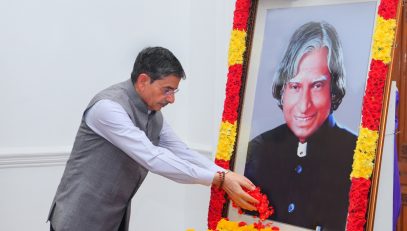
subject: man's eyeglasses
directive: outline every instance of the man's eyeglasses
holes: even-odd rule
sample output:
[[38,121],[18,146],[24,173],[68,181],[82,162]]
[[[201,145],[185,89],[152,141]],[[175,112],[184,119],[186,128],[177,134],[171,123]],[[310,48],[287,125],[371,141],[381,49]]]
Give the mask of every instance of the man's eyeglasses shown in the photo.
[[166,88],[162,88],[164,89],[162,90],[164,95],[167,96],[173,95],[179,91],[178,87],[177,89]]

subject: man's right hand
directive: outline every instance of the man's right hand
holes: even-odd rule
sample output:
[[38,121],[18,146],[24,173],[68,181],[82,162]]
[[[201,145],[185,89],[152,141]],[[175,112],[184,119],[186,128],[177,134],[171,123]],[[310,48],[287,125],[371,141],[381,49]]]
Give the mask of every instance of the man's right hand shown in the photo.
[[[233,172],[229,172],[225,174],[225,178],[223,183],[222,188],[228,195],[235,204],[243,209],[254,211],[257,209],[254,205],[260,202],[254,198],[244,191],[243,188],[254,191],[255,187],[251,181],[245,177],[241,175],[237,174]],[[220,180],[218,176],[214,176],[214,184],[219,186]]]

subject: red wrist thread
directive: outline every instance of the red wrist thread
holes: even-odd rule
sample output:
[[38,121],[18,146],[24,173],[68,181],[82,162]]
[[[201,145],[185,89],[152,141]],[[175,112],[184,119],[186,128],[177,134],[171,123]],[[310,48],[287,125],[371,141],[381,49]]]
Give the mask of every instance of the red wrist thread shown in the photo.
[[225,179],[225,172],[221,171],[216,172],[218,173],[220,181],[219,185],[219,189],[221,189],[224,183]]

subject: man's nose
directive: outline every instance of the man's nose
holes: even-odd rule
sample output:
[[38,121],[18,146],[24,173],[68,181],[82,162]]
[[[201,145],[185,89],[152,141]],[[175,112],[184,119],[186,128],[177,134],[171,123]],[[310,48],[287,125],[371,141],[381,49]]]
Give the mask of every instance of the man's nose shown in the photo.
[[174,94],[170,94],[166,96],[166,98],[167,102],[172,104],[173,103],[175,102],[175,95]]
[[310,90],[304,89],[303,93],[301,95],[299,100],[298,105],[299,108],[301,113],[306,113],[309,108],[310,108],[312,104],[312,99]]

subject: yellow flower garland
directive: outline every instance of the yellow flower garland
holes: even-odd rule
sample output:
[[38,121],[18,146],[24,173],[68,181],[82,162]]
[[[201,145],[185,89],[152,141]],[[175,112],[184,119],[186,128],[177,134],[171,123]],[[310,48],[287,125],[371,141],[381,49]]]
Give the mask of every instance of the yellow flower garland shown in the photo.
[[237,126],[236,121],[232,124],[226,121],[225,121],[223,122],[222,122],[219,134],[218,146],[217,147],[216,159],[224,160],[229,161],[233,152],[234,148],[235,140],[237,132],[236,133]]
[[373,131],[366,128],[361,127],[359,132],[359,136],[357,142],[355,150],[353,166],[352,165],[353,169],[350,177],[358,178],[362,177],[368,179],[371,177],[374,165],[374,161],[376,153],[377,143],[378,137],[379,135],[377,131]]
[[246,32],[244,31],[237,30],[233,30],[231,36],[230,44],[229,48],[228,57],[228,65],[231,66],[235,64],[242,64],[243,62],[243,55],[246,49],[245,42],[246,36]]
[[396,21],[395,19],[389,19],[387,20],[380,16],[377,16],[376,23],[375,31],[373,37],[372,58],[376,60],[382,60],[386,64],[390,63],[391,59],[391,55],[392,47],[395,35]]
[[273,230],[269,227],[264,228],[260,229],[255,228],[253,224],[240,226],[238,222],[229,221],[224,219],[221,219],[218,224],[217,229],[219,231],[271,231]]

